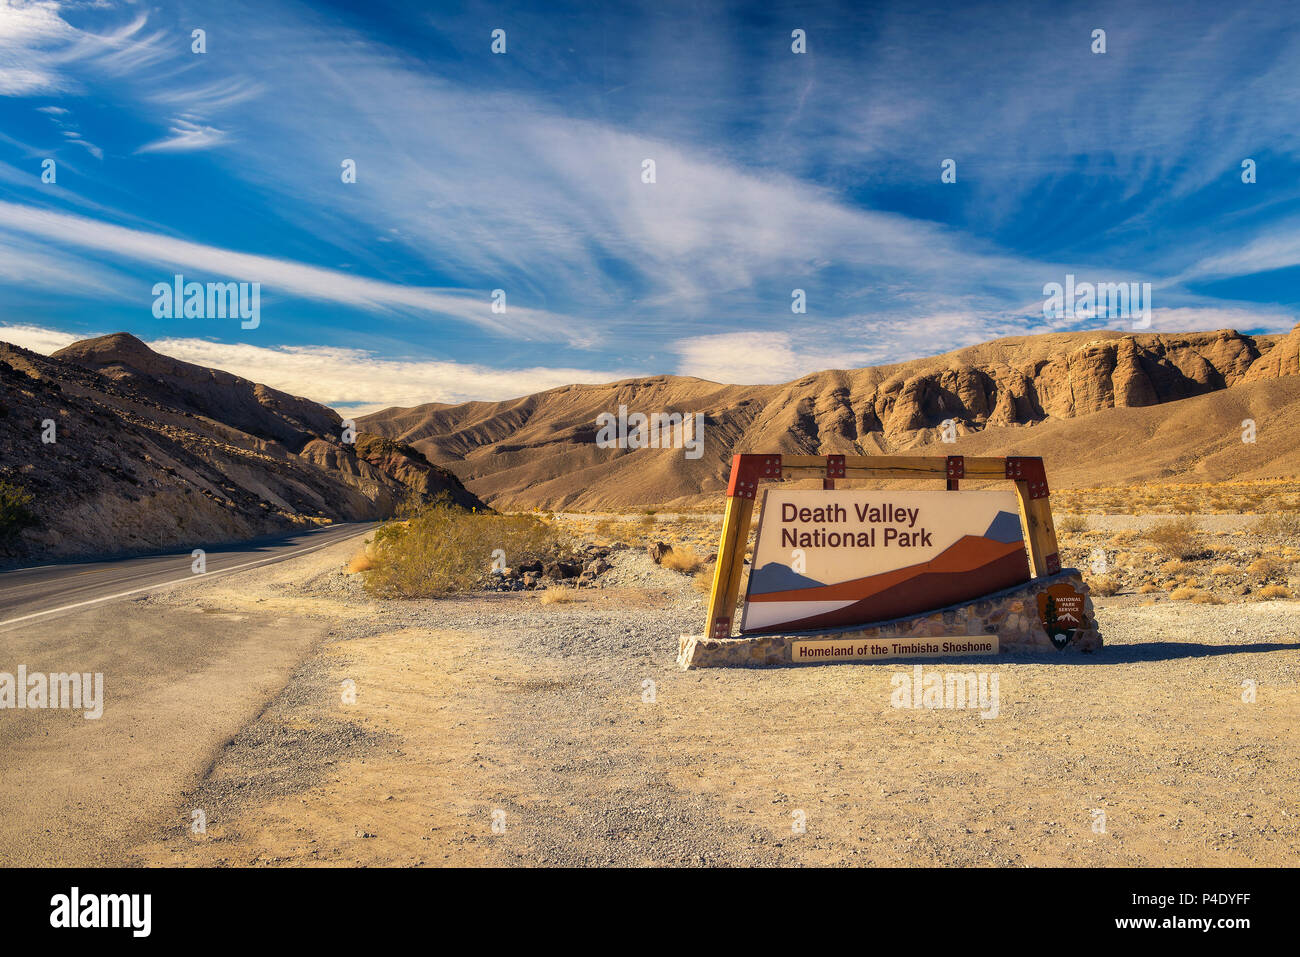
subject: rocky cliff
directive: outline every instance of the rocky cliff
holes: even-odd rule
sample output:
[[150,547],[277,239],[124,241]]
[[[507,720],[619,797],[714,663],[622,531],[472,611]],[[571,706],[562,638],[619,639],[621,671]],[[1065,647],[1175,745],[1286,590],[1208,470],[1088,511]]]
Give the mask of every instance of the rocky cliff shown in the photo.
[[420,452],[393,440],[361,432],[354,443],[344,443],[341,418],[331,409],[234,376],[159,355],[130,335],[120,334],[76,343],[48,358],[0,342],[0,481],[29,495],[34,524],[0,542],[0,562],[141,551],[239,540],[316,524],[386,517],[405,500],[445,497],[465,506],[483,506],[450,471],[428,462]]
[[[1297,374],[1300,328],[1285,336],[1247,336],[1231,330],[1183,334],[1128,334],[1106,331],[1005,338],[932,357],[887,366],[819,372],[782,385],[728,386],[690,378],[659,376],[595,386],[574,385],[503,402],[390,409],[362,418],[362,427],[412,445],[453,470],[478,494],[501,507],[590,507],[660,503],[703,504],[725,486],[729,457],[735,451],[780,451],[790,453],[885,453],[937,445],[929,452],[960,455],[966,446],[1050,455],[1050,450],[1030,452],[1046,425],[1072,423],[1074,432],[1091,434],[1095,416],[1107,416],[1111,441],[1094,455],[1112,454],[1149,434],[1152,418],[1135,410],[1209,402],[1200,420],[1226,422],[1212,411],[1220,397],[1245,389],[1233,407],[1253,408],[1245,393],[1284,403]],[[595,416],[622,406],[641,412],[704,412],[706,425],[702,455],[690,460],[681,450],[596,448]],[[1192,420],[1192,434],[1177,437],[1180,466],[1172,469],[1159,450],[1126,451],[1143,468],[1124,472],[1133,480],[1187,472],[1198,450],[1237,436],[1201,434]],[[1295,455],[1282,446],[1265,461],[1256,459],[1267,445],[1242,453],[1254,471],[1285,472]],[[1279,415],[1268,415],[1270,444],[1290,425]],[[958,442],[941,444],[940,428],[949,419]],[[1282,396],[1262,386],[1283,379]]]

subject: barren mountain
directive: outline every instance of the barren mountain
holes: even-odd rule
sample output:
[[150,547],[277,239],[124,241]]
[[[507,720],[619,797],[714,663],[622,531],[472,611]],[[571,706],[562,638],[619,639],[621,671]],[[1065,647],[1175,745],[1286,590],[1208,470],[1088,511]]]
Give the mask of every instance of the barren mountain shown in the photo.
[[[716,504],[724,487],[733,451],[868,454],[918,449],[930,454],[1024,454],[1045,456],[1052,482],[1063,487],[1178,479],[1201,481],[1288,476],[1299,473],[1300,325],[1286,336],[1250,336],[1231,331],[1180,334],[1101,331],[1004,338],[941,355],[887,366],[819,372],[782,385],[728,386],[693,378],[658,376],[600,385],[572,385],[508,401],[387,409],[360,419],[362,427],[411,445],[457,473],[468,486],[496,507],[584,508],[654,504]],[[618,412],[620,404],[635,413],[705,413],[703,455],[692,461],[679,449],[601,449],[595,444],[597,415]],[[1242,442],[1243,419],[1256,421],[1256,442]],[[957,442],[942,442],[941,425],[952,418]]]
[[118,334],[75,343],[49,358],[0,342],[0,481],[10,486],[10,512],[14,486],[32,497],[25,509],[36,521],[16,537],[0,535],[0,560],[138,551],[237,540],[313,524],[384,517],[409,496],[428,499],[443,493],[463,506],[482,505],[448,470],[429,463],[419,452],[390,439],[363,432],[345,445],[340,416],[329,408],[234,376],[158,355],[133,336]]

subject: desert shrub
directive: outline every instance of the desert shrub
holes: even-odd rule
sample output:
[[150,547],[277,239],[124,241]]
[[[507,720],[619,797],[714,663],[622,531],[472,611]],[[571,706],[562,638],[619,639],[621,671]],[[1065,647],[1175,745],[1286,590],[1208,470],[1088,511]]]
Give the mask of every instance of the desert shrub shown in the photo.
[[33,496],[20,486],[0,480],[0,541],[14,537],[24,528],[36,524],[37,519],[34,513],[29,507],[33,500]]
[[690,546],[684,546],[680,548],[674,548],[665,555],[660,562],[661,566],[688,574],[694,574],[703,565],[703,559]]
[[1290,598],[1289,588],[1281,585],[1272,584],[1261,588],[1257,594],[1261,599]]
[[1266,556],[1261,556],[1247,566],[1247,573],[1265,580],[1284,576],[1290,568],[1290,563]]
[[1112,576],[1096,576],[1088,579],[1087,583],[1090,591],[1095,595],[1106,597],[1114,595],[1119,592],[1121,585],[1118,579]]
[[1178,601],[1190,600],[1195,597],[1198,593],[1196,589],[1187,587],[1179,587],[1172,590],[1169,596],[1171,600]]
[[1076,514],[1068,514],[1063,517],[1059,524],[1059,530],[1064,533],[1073,535],[1085,532],[1088,528],[1088,521],[1085,516]]
[[578,599],[578,589],[564,585],[553,585],[540,592],[539,597],[540,603],[545,605],[571,602]]
[[1202,537],[1199,527],[1193,518],[1175,518],[1156,523],[1146,530],[1146,537],[1158,554],[1165,558],[1184,559],[1195,558],[1202,550]]
[[434,597],[472,590],[485,582],[491,572],[493,551],[502,549],[511,565],[538,560],[551,560],[571,553],[571,543],[559,531],[535,516],[475,513],[443,504],[427,506],[407,522],[387,524],[375,534],[372,558],[376,566],[366,573],[365,588],[378,597]]
[[1141,594],[1149,594],[1162,591],[1161,587],[1152,583],[1145,583],[1138,588],[1138,592]]
[[354,574],[371,570],[376,567],[373,542],[367,541],[364,547],[352,556],[346,569],[349,574]]
[[1235,566],[1229,564],[1217,565],[1211,570],[1211,574],[1218,576],[1225,576],[1235,574],[1236,570]]

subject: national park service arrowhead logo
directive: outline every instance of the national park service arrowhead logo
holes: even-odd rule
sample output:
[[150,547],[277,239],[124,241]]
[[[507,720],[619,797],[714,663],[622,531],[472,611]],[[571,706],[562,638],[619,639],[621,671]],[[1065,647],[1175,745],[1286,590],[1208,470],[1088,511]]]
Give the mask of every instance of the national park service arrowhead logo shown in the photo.
[[1076,632],[1084,628],[1084,607],[1085,595],[1076,590],[1073,585],[1066,583],[1059,583],[1051,586],[1037,596],[1039,614],[1049,637],[1056,648],[1063,649],[1074,637]]

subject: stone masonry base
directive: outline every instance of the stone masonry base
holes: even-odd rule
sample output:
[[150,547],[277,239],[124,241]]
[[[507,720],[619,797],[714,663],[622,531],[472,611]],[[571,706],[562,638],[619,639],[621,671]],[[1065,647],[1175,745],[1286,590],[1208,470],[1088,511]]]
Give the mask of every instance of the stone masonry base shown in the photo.
[[[1017,587],[985,596],[973,602],[950,606],[926,614],[879,623],[815,633],[767,634],[713,640],[702,635],[683,635],[679,642],[678,662],[683,668],[788,666],[792,664],[791,648],[794,641],[877,639],[914,639],[998,635],[1000,652],[1058,654],[1095,651],[1103,647],[1090,596],[1078,570],[1066,569],[1055,575],[1037,579]],[[1084,594],[1084,622],[1064,649],[1057,649],[1049,639],[1038,612],[1037,595],[1052,585],[1068,583]],[[879,659],[897,661],[898,657]]]

